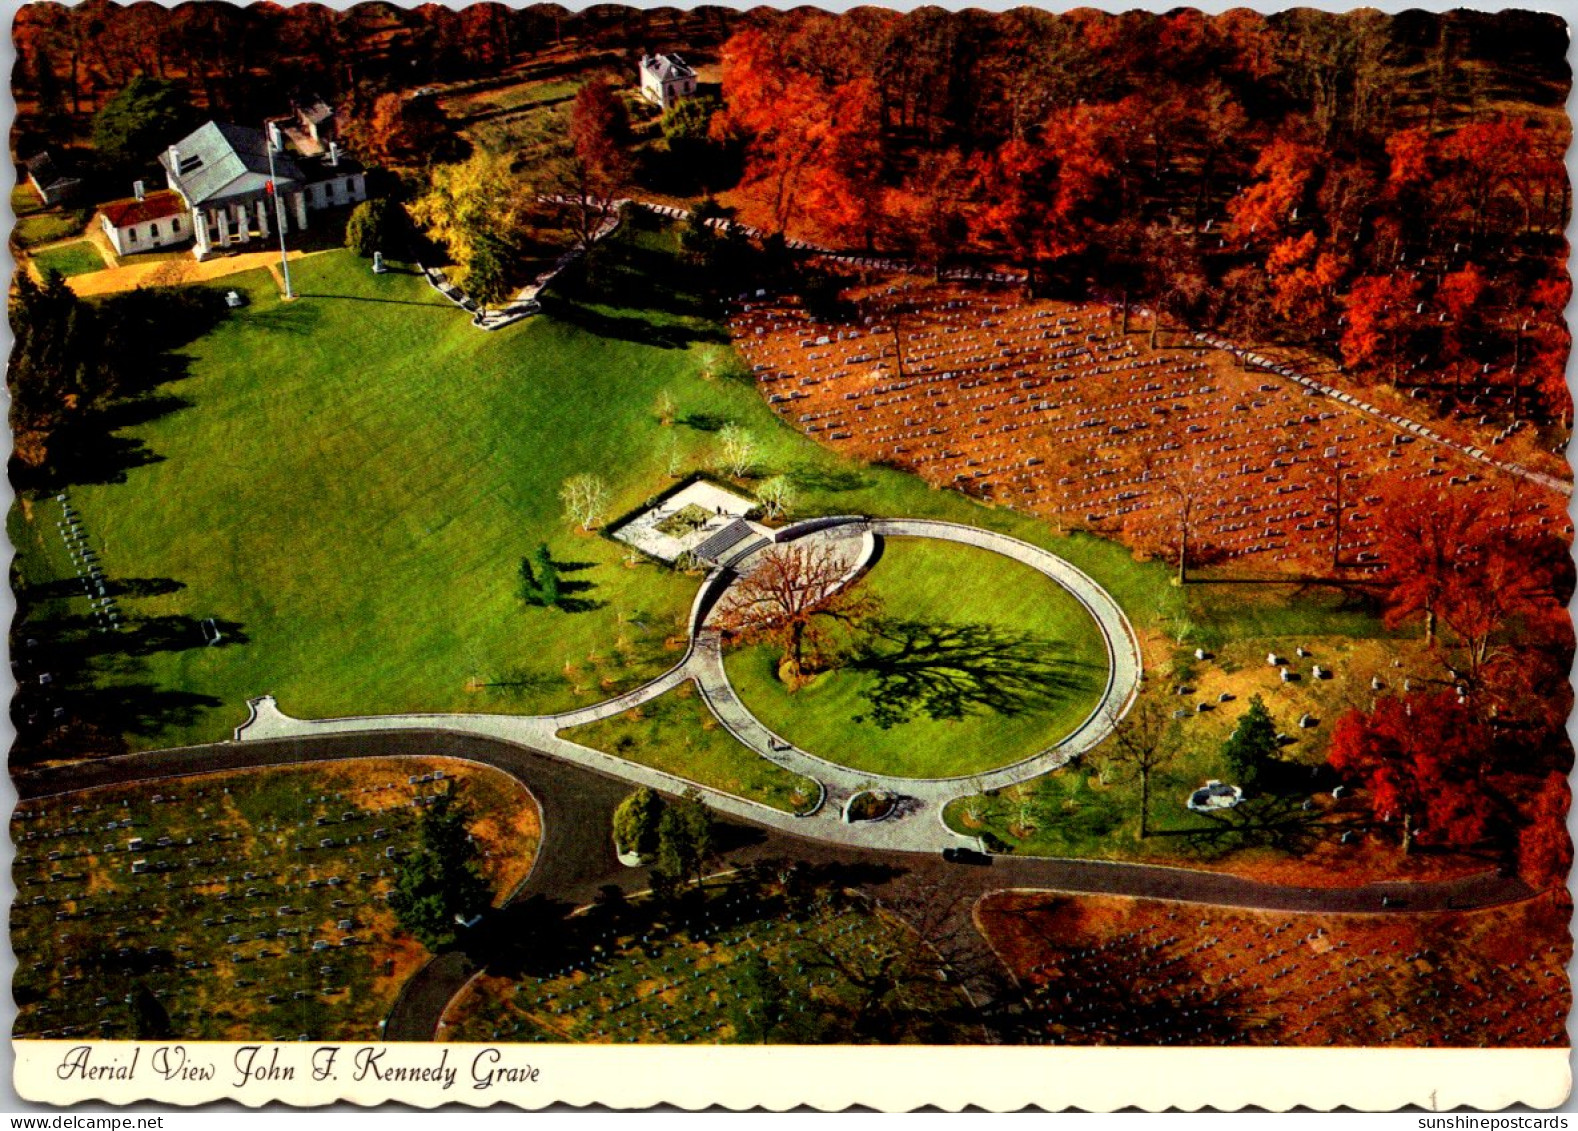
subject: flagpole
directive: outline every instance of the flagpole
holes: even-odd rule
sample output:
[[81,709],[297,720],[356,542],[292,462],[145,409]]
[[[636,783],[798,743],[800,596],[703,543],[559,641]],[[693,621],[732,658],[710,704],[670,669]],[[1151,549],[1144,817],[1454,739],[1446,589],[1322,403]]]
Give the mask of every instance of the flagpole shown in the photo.
[[265,120],[264,139],[269,161],[269,180],[267,188],[267,195],[271,196],[275,204],[276,222],[279,236],[282,272],[286,299],[294,298],[288,264],[285,240],[285,212],[283,200],[277,188],[274,157],[274,142],[269,120]]

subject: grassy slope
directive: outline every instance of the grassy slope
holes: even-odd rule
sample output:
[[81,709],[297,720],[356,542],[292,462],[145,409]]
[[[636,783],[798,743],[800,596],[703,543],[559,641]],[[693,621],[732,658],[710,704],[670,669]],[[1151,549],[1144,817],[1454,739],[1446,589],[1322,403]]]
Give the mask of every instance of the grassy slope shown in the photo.
[[[760,440],[759,474],[790,474],[802,493],[796,514],[865,513],[930,517],[982,525],[1055,549],[1106,586],[1141,626],[1174,621],[1184,602],[1160,563],[1136,563],[1122,546],[1088,537],[1061,538],[1033,519],[979,505],[898,471],[853,465],[778,422],[748,381],[702,375],[730,368],[722,328],[700,316],[666,233],[643,230],[599,252],[600,302],[579,301],[496,334],[481,334],[416,278],[395,273],[376,278],[345,252],[312,258],[293,269],[301,300],[283,305],[263,272],[224,280],[247,291],[253,305],[193,346],[190,378],[170,388],[192,406],[135,429],[163,460],[128,472],[125,484],[77,488],[72,494],[112,578],[173,578],[185,587],[169,595],[123,600],[123,616],[182,614],[239,621],[248,642],[151,655],[139,679],[214,696],[224,705],[136,742],[143,747],[219,739],[244,716],[245,697],[273,691],[285,710],[306,716],[447,710],[546,711],[595,700],[664,668],[672,656],[661,646],[687,608],[696,582],[653,566],[625,567],[615,543],[571,532],[559,514],[558,486],[567,475],[595,469],[615,486],[614,514],[668,485],[661,447],[674,436],[686,468],[705,466],[720,423],[738,420]],[[561,561],[589,563],[570,575],[601,608],[580,614],[524,609],[515,594],[518,560],[544,539]],[[11,525],[22,571],[33,580],[59,575],[61,563],[39,553],[39,525],[55,517],[45,504],[30,523],[16,512]],[[659,426],[650,408],[662,388],[677,398],[679,424]],[[1231,632],[1241,587],[1208,616],[1216,631]],[[1274,606],[1275,594],[1263,588],[1252,597]]]
[[765,759],[737,741],[718,724],[687,684],[630,713],[561,732],[568,739],[789,812],[808,808],[817,798],[816,784]]
[[1054,641],[1077,685],[1048,703],[1012,716],[984,710],[957,721],[937,721],[921,716],[884,730],[865,718],[871,707],[863,693],[876,681],[872,675],[836,669],[791,695],[775,673],[780,650],[764,644],[732,653],[728,662],[731,679],[747,705],[772,729],[808,751],[861,770],[915,777],[957,776],[1016,762],[1054,743],[1085,718],[1093,708],[1105,683],[1106,659],[1098,627],[1082,606],[1065,590],[1022,565],[988,551],[947,543],[895,538],[886,543],[883,556],[862,584],[881,600],[886,616],[932,622],[977,622]]

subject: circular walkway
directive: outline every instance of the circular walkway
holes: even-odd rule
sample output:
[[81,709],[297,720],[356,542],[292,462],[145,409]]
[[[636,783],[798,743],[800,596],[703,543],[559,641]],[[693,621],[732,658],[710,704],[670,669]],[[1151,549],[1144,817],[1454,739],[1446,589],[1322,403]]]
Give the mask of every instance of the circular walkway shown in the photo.
[[[762,756],[825,785],[831,798],[841,799],[863,789],[877,788],[923,803],[941,805],[961,795],[1000,789],[1058,769],[1103,740],[1127,711],[1139,684],[1141,656],[1132,624],[1112,597],[1086,574],[1050,552],[1002,534],[958,524],[920,519],[852,519],[806,533],[794,541],[815,540],[837,547],[849,544],[852,535],[923,538],[961,543],[1008,557],[1046,576],[1074,596],[1091,615],[1101,633],[1108,663],[1107,680],[1097,704],[1080,724],[1060,741],[1009,765],[976,774],[945,778],[913,778],[859,771],[799,749],[774,734],[751,713],[728,680],[718,634],[708,618],[700,627],[688,666],[709,708],[735,738]],[[863,539],[858,565],[849,572],[851,582],[872,557],[875,540]],[[739,573],[748,573],[760,550],[734,566]]]

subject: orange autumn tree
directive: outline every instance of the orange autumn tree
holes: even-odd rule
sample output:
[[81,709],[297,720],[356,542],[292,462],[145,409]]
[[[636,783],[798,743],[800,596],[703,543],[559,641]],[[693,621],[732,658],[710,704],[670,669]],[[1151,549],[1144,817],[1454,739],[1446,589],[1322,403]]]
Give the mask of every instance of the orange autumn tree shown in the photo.
[[984,244],[1002,249],[1026,270],[1027,286],[1034,287],[1041,266],[1084,250],[1092,236],[1091,206],[1097,201],[1114,168],[1106,148],[1114,107],[1079,106],[1056,112],[1043,122],[1034,138],[1010,138],[994,150],[978,154],[972,164],[971,197],[974,207],[969,223],[972,235]]
[[883,211],[891,231],[918,259],[930,265],[939,281],[945,259],[961,242],[962,213],[959,198],[964,186],[965,163],[958,150],[951,149],[922,156],[915,171],[898,186],[886,190]]
[[1415,843],[1459,847],[1475,846],[1491,834],[1495,810],[1481,776],[1491,736],[1452,691],[1430,695],[1381,698],[1370,713],[1354,709],[1341,716],[1334,727],[1327,761],[1341,776],[1367,790],[1369,805],[1378,820],[1398,827],[1403,853],[1410,853]]
[[871,244],[881,216],[880,109],[876,85],[869,77],[851,77],[841,81],[798,69],[786,55],[782,41],[753,28],[731,38],[723,49],[722,76],[728,107],[716,116],[712,128],[713,136],[743,139],[746,153],[742,187],[766,195],[777,231],[787,233],[800,217],[815,217],[819,236]]
[[1301,334],[1307,335],[1328,322],[1333,304],[1333,289],[1342,275],[1342,263],[1336,255],[1321,246],[1312,230],[1299,237],[1287,237],[1273,247],[1266,261],[1266,275],[1271,287],[1271,307],[1278,317]]
[[1286,138],[1277,138],[1262,150],[1253,171],[1258,180],[1244,189],[1227,204],[1229,219],[1233,231],[1242,243],[1269,240],[1282,233],[1294,219],[1317,163],[1317,156],[1309,147]]
[[1423,184],[1430,176],[1431,141],[1429,132],[1421,127],[1398,131],[1387,138],[1385,146],[1389,164],[1385,190],[1390,196],[1408,192]]
[[1419,284],[1409,275],[1393,274],[1381,276],[1364,276],[1354,281],[1346,300],[1346,324],[1340,343],[1344,366],[1354,370],[1374,372],[1384,369],[1389,370],[1391,383],[1396,384],[1407,336],[1414,320]]

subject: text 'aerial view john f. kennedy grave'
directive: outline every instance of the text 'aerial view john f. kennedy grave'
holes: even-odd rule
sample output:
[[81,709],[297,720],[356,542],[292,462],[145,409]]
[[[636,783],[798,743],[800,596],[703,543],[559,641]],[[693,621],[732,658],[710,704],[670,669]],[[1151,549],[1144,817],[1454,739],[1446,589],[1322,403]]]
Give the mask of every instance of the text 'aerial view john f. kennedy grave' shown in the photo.
[[27,1099],[773,1106],[1354,1106],[1558,1105],[1567,1092],[1571,534],[1566,23],[1540,12],[855,11],[186,3],[176,7],[28,2],[16,13],[11,394],[14,905],[16,1088]]

